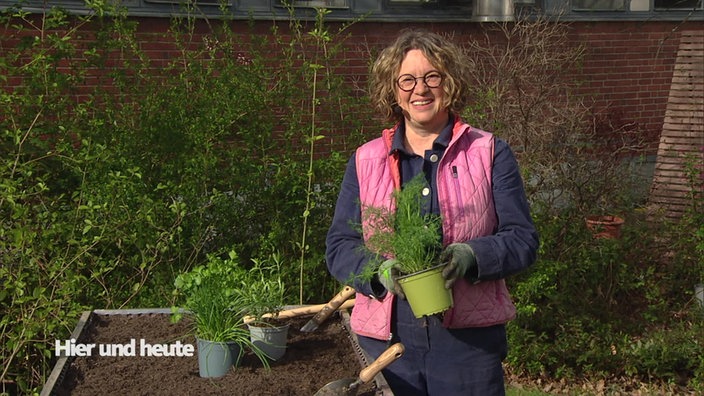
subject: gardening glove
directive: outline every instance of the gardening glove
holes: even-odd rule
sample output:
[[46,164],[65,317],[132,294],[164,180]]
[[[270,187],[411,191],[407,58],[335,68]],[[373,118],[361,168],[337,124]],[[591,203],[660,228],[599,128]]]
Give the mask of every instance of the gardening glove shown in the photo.
[[463,278],[467,273],[472,282],[478,281],[478,269],[472,248],[467,243],[453,243],[446,247],[440,255],[440,262],[445,264],[442,274],[445,279],[445,288],[450,289],[457,279]]
[[390,259],[383,262],[378,269],[378,277],[379,281],[387,291],[405,300],[405,295],[397,279],[400,273],[399,269],[400,267],[396,259]]

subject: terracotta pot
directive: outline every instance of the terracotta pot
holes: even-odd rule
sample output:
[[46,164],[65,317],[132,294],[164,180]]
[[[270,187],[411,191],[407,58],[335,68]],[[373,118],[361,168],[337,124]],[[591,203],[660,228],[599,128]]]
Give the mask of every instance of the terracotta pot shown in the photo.
[[595,238],[599,238],[616,239],[621,237],[621,228],[625,221],[623,218],[611,215],[590,215],[592,216],[587,216],[586,221],[587,228],[593,233]]

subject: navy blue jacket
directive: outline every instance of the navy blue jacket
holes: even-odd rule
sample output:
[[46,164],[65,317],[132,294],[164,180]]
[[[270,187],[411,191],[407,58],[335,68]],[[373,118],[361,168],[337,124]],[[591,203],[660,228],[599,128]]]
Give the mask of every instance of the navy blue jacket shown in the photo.
[[[500,279],[516,273],[526,268],[535,261],[538,247],[538,236],[532,221],[518,165],[513,153],[505,141],[495,138],[494,159],[492,173],[493,196],[498,222],[497,231],[492,235],[478,238],[468,241],[474,252],[477,260],[479,280]],[[327,235],[326,252],[328,269],[335,278],[342,282],[348,282],[353,273],[359,273],[370,257],[360,247],[365,243],[358,226],[361,222],[361,212],[359,204],[359,188],[354,155],[347,164],[332,223]],[[425,174],[429,194],[425,207],[427,213],[439,214],[436,178],[438,164],[451,138],[453,121],[451,116],[450,121],[434,142],[432,149],[426,151],[424,157],[407,152],[404,147],[404,128],[402,123],[394,136],[392,151],[399,151],[402,183],[406,183],[422,172]],[[356,283],[355,288],[363,294],[378,295],[378,285]]]

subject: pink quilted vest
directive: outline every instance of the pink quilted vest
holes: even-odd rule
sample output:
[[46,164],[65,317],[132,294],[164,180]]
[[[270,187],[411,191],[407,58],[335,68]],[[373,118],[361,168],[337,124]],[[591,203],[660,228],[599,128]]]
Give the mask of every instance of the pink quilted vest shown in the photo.
[[[446,246],[454,242],[464,242],[477,237],[491,235],[497,224],[492,195],[491,172],[492,168],[494,140],[491,134],[471,127],[456,117],[452,139],[438,167],[437,181],[439,198],[443,221],[443,244]],[[453,288],[453,307],[444,313],[444,326],[450,328],[482,327],[505,323],[515,317],[515,309],[503,279],[472,284],[464,280],[457,281]],[[398,157],[389,155],[394,129],[383,130],[382,137],[369,142],[359,148],[356,153],[356,168],[360,189],[360,202],[363,207],[367,206],[395,208],[391,198],[394,189],[400,188],[400,179]],[[352,330],[359,335],[385,340],[391,338],[391,311],[394,296],[388,292],[382,301],[357,292],[351,319]]]

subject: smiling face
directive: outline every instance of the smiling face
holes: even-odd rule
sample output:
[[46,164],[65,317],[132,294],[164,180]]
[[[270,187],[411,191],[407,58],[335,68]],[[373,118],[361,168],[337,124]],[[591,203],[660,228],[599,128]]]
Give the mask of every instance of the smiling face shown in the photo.
[[432,71],[438,71],[419,49],[412,49],[407,52],[401,64],[397,78],[403,75],[409,75],[417,77],[415,87],[409,92],[402,90],[397,86],[396,91],[397,103],[403,110],[407,130],[422,134],[433,133],[439,133],[447,123],[449,115],[445,102],[442,84],[435,88],[428,87],[422,78]]

